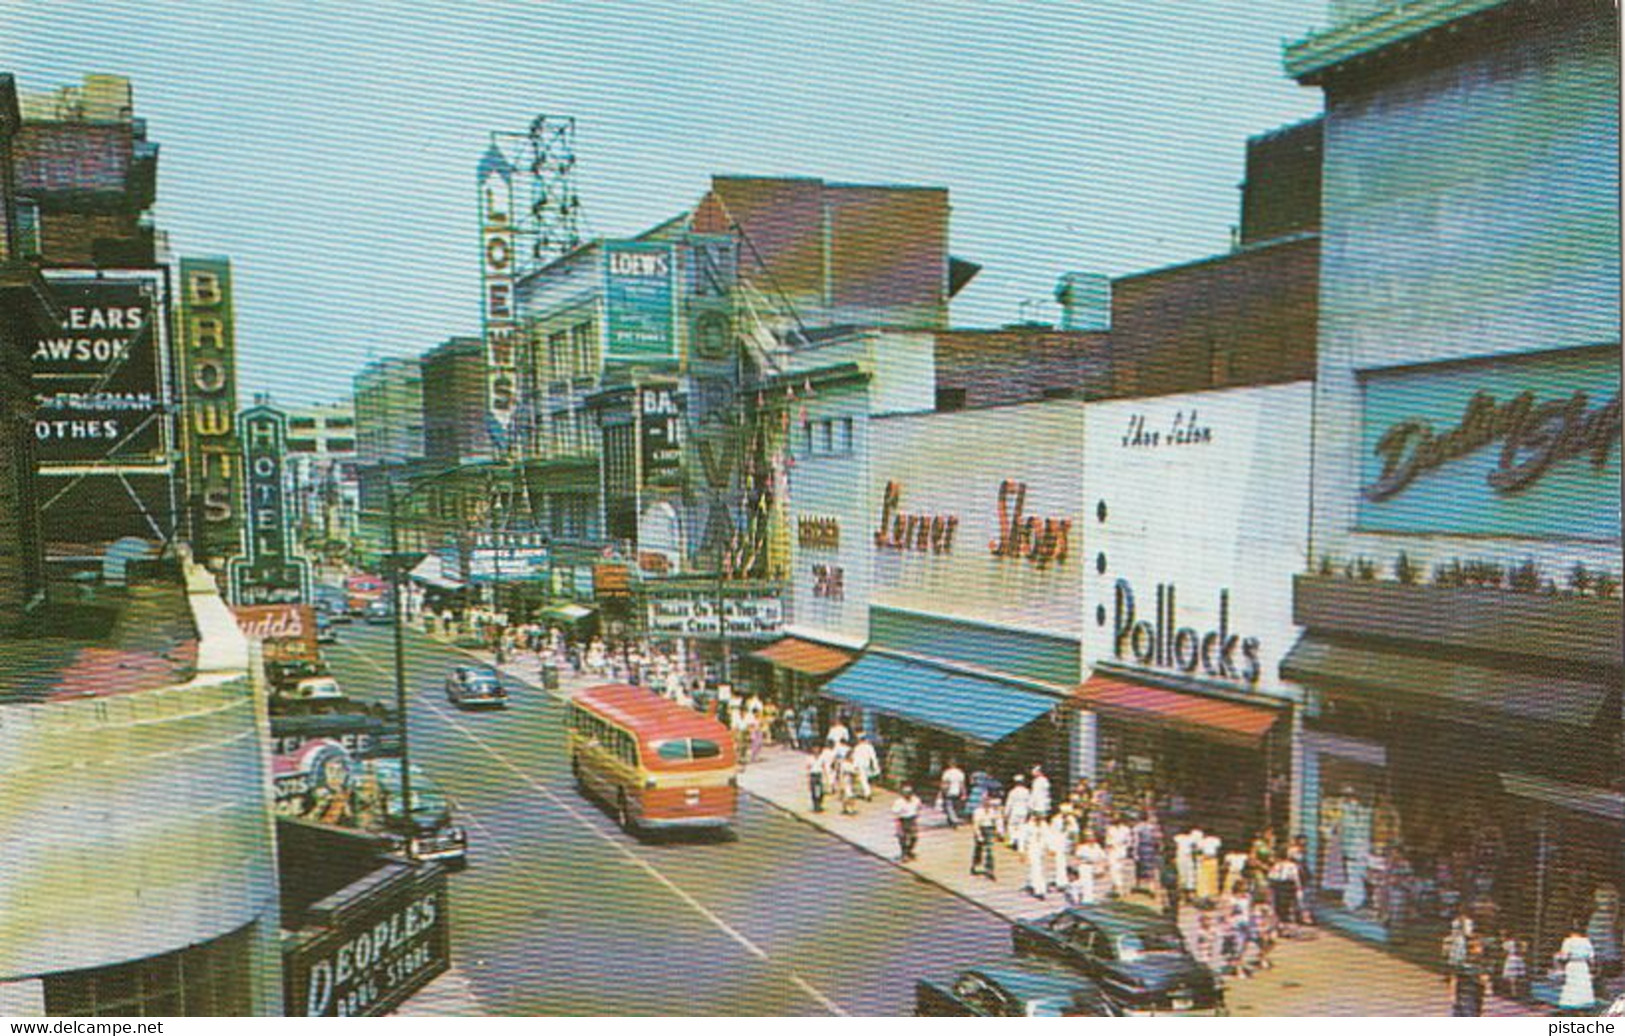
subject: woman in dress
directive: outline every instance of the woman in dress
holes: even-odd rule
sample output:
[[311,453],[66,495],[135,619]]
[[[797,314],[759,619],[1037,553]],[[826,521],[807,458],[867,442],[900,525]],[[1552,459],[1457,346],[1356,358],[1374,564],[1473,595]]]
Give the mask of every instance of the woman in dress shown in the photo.
[[1488,983],[1483,943],[1475,938],[1468,941],[1462,961],[1454,967],[1449,977],[1452,987],[1452,1017],[1477,1017],[1481,1015]]
[[1556,955],[1556,963],[1563,968],[1564,982],[1558,1000],[1559,1008],[1565,1010],[1580,1010],[1592,1007],[1596,1000],[1592,974],[1592,963],[1595,957],[1594,946],[1584,933],[1584,925],[1577,919],[1570,927],[1568,936],[1563,941]]

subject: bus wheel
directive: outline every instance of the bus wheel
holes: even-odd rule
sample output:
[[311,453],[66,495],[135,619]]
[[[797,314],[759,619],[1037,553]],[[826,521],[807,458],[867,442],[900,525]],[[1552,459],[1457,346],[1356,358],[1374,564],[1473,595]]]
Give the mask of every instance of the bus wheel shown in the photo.
[[624,792],[619,792],[617,796],[616,813],[617,824],[624,830],[630,833],[633,827],[629,806]]

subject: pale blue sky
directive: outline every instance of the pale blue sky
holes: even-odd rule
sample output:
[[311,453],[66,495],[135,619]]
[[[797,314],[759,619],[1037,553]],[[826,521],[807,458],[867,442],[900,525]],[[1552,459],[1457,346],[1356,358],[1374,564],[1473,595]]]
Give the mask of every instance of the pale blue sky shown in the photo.
[[1095,0],[887,2],[457,3],[339,4],[0,0],[0,63],[29,92],[76,82],[87,70],[127,74],[161,153],[157,218],[179,255],[228,254],[235,264],[242,396],[267,388],[286,404],[338,398],[368,356],[416,354],[450,336],[479,328],[473,169],[492,129],[521,131],[538,112],[576,116],[582,197],[594,233],[631,234],[693,204],[714,172],[812,175],[840,181],[932,184],[952,189],[952,251],[986,267],[953,307],[956,326],[992,326],[1016,320],[1023,299],[1049,299],[1058,274],[1071,269],[1123,274],[1225,251],[1235,221],[1246,136],[1315,114],[1321,97],[1281,74],[1280,44],[1325,23],[1324,0]]

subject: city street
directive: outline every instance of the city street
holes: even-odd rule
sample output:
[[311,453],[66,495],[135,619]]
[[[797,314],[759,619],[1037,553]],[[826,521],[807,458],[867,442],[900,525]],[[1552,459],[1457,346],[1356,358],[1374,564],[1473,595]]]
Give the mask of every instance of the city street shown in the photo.
[[[405,633],[413,760],[447,791],[470,837],[470,866],[452,878],[453,963],[470,985],[480,1008],[491,1014],[903,1014],[912,1011],[913,981],[1008,952],[1008,925],[998,918],[746,796],[742,798],[736,838],[682,838],[642,844],[619,831],[604,811],[570,787],[558,703],[538,689],[511,683],[508,710],[465,714],[446,704],[441,688],[448,669],[468,656],[410,629]],[[362,699],[392,698],[393,660],[390,628],[357,623],[343,628],[327,652],[334,675],[351,694]]]

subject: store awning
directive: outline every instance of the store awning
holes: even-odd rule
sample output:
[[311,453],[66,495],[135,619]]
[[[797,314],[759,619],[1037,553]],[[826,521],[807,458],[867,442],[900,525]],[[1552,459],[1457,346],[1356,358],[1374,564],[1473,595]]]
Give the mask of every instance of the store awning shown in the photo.
[[463,584],[444,575],[441,559],[436,555],[428,554],[408,573],[410,579],[437,589],[448,590],[463,589]]
[[822,693],[831,698],[986,745],[994,744],[1048,713],[1062,702],[1055,697],[996,679],[969,675],[914,661],[870,653],[862,656],[848,669],[826,684]]
[[814,677],[824,677],[848,665],[857,657],[855,652],[845,650],[794,637],[786,637],[765,648],[751,653],[750,658],[778,667]]
[[1581,786],[1536,775],[1520,773],[1502,773],[1498,775],[1505,793],[1515,797],[1618,824],[1625,823],[1625,794],[1607,789]]
[[1107,675],[1094,675],[1079,687],[1078,695],[1083,704],[1092,710],[1120,718],[1157,722],[1195,734],[1256,749],[1283,713],[1278,709],[1261,705],[1253,705],[1145,684]]
[[1608,700],[1611,689],[1600,683],[1469,665],[1432,657],[1378,650],[1353,643],[1306,635],[1293,647],[1281,664],[1281,676],[1335,695],[1343,695],[1377,705],[1444,720],[1500,728],[1510,721],[1547,729],[1558,726],[1583,730],[1594,726]]

